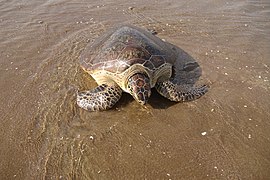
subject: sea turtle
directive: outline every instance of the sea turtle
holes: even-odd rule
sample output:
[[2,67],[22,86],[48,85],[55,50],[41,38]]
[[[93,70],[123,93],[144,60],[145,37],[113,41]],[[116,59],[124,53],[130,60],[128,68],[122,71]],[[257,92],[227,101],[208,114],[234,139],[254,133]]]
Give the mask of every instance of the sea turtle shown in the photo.
[[[93,44],[89,44],[85,49],[80,58],[80,66],[94,78],[98,85],[95,89],[86,91],[78,92],[77,97],[77,103],[79,107],[91,111],[105,110],[114,106],[121,96],[123,91],[131,94],[136,101],[143,105],[146,104],[151,94],[151,88],[155,87],[158,93],[172,101],[189,101],[199,98],[207,92],[207,85],[196,86],[180,82],[181,69],[179,63],[181,59],[179,48],[162,40],[148,31],[129,25],[124,25],[107,33]],[[196,61],[190,64],[196,64]]]

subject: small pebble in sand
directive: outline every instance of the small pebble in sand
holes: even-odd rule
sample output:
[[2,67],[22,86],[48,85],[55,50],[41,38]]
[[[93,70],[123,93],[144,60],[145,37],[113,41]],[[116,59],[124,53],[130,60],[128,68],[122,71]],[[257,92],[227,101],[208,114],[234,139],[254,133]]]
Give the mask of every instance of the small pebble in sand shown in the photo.
[[41,20],[37,22],[40,24],[43,24],[43,21]]
[[229,74],[225,72],[224,74],[227,76]]
[[215,169],[217,169],[217,166],[214,166]]
[[249,87],[247,88],[251,90],[252,88],[253,87]]
[[253,119],[250,118],[247,120],[251,121]]
[[208,55],[207,51],[205,54],[206,55]]
[[245,108],[247,108],[247,105],[244,105]]
[[131,6],[127,8],[130,10],[133,10],[135,8]]
[[217,67],[217,69],[220,69],[220,67]]
[[95,138],[92,136],[88,137],[92,140]]
[[251,138],[251,134],[249,134],[248,136],[249,140]]
[[247,25],[249,24],[245,24],[245,27],[249,26]]
[[201,135],[205,136],[207,133],[208,132],[202,132]]
[[228,60],[230,58],[227,57],[224,59]]
[[211,112],[215,111],[213,110],[215,109],[211,109]]
[[257,76],[259,77],[260,80],[261,78],[261,76]]
[[217,50],[217,54],[218,53],[221,51]]
[[167,176],[170,176],[169,172],[168,174],[167,172]]

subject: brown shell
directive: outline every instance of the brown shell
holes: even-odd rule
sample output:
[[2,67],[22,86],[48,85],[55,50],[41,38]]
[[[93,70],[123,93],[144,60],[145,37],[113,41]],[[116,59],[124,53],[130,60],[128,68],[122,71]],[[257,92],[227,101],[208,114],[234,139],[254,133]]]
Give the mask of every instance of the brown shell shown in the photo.
[[153,71],[158,68],[166,62],[173,64],[176,58],[174,46],[170,44],[163,41],[149,32],[132,26],[122,26],[118,28],[110,31],[100,38],[93,44],[88,45],[85,49],[81,56],[80,62],[82,67],[89,72],[99,70],[105,70],[114,73],[121,73],[134,64],[142,64],[147,68]]

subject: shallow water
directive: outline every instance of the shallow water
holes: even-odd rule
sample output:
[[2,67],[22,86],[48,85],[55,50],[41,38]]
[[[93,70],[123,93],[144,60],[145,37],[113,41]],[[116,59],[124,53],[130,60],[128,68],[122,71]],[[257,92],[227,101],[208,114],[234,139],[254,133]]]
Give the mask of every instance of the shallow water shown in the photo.
[[[152,1],[146,4],[143,0],[130,3],[118,1],[65,1],[61,0],[33,1],[18,0],[8,1],[1,0],[0,5],[0,92],[0,146],[0,175],[1,179],[266,179],[270,177],[270,120],[269,72],[270,60],[270,4],[267,0],[261,1],[217,1],[209,0],[201,2],[195,1]],[[197,100],[187,103],[171,103],[154,92],[148,105],[142,106],[135,102],[130,95],[125,94],[113,109],[105,112],[88,112],[78,108],[75,101],[77,89],[91,89],[97,85],[79,66],[79,57],[84,48],[106,30],[120,23],[129,23],[143,28],[154,29],[158,32],[157,36],[180,47],[190,55],[200,64],[202,71],[200,82],[210,85],[209,93]]]

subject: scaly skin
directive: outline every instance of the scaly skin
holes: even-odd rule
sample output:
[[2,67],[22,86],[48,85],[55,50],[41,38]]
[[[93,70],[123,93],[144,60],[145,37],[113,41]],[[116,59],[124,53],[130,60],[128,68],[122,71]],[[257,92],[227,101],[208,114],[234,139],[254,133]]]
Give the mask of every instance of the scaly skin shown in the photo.
[[106,110],[112,108],[121,97],[122,93],[122,89],[116,84],[109,86],[105,84],[103,84],[92,90],[79,92],[78,91],[77,98],[77,102],[78,106],[86,110],[91,111],[97,111]]
[[128,83],[127,88],[128,89],[130,94],[133,96],[136,101],[143,105],[146,104],[151,94],[151,91],[150,80],[148,76],[144,74],[138,73],[136,74],[135,74],[128,79]]
[[[92,90],[79,92],[77,95],[77,102],[78,106],[86,110],[91,111],[97,111],[106,110],[112,108],[120,98],[122,94],[122,89],[116,84],[109,86],[105,84],[103,84]],[[147,75],[138,73],[130,77],[128,81],[128,88],[129,92],[134,98],[137,101],[141,104],[146,104],[151,94],[151,90],[149,77]]]
[[187,101],[191,101],[199,98],[203,95],[208,91],[208,89],[206,85],[202,85],[197,87],[190,87],[186,85],[178,85],[168,80],[168,81],[161,82],[157,83],[155,87],[158,92],[163,96],[168,99],[172,101],[181,102]]

